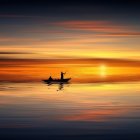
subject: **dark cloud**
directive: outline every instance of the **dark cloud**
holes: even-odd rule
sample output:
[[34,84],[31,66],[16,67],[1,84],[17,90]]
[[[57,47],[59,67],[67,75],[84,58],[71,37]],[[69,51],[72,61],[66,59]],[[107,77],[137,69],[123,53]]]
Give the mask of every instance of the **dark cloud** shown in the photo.
[[36,18],[40,16],[35,16],[25,15],[11,14],[0,14],[0,18]]
[[23,52],[9,52],[1,51],[0,54],[31,54],[33,53]]
[[122,59],[100,58],[85,58],[77,59],[79,58],[71,59],[25,59],[9,58],[2,58],[1,56],[0,60],[0,64],[11,65],[12,63],[12,65],[16,64],[17,66],[22,65],[32,65],[49,64],[88,64],[86,65],[92,64],[96,64],[96,65],[104,63],[108,65],[109,66],[124,66],[122,67],[126,66],[135,67],[140,67],[140,61],[136,60]]

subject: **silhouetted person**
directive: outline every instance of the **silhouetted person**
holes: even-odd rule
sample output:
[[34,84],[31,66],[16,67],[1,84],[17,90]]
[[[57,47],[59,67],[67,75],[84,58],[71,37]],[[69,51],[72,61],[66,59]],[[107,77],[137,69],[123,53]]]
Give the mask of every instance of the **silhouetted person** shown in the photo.
[[50,81],[53,80],[51,76],[49,78]]
[[65,79],[64,78],[64,74],[66,73],[61,72],[61,80]]

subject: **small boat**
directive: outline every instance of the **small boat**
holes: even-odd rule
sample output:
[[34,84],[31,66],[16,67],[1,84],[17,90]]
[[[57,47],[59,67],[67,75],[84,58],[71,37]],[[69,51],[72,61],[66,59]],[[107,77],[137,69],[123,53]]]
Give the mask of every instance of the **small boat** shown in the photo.
[[47,83],[66,83],[72,78],[67,78],[65,79],[53,79],[49,80],[51,79],[43,80],[43,81]]
[[64,78],[64,74],[66,73],[61,72],[61,76],[60,79],[54,79],[50,76],[47,80],[43,80],[44,82],[49,84],[52,83],[68,83],[68,81],[72,78]]

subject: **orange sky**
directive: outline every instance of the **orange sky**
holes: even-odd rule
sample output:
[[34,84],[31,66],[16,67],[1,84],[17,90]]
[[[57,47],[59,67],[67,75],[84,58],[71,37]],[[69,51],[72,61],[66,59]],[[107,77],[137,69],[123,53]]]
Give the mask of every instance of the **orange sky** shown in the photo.
[[[4,25],[4,29],[8,32],[4,35],[0,35],[0,64],[1,68],[0,73],[0,80],[23,81],[23,80],[30,81],[37,81],[48,78],[50,74],[54,77],[59,77],[60,71],[67,71],[67,77],[72,77],[73,81],[89,82],[118,81],[139,80],[140,70],[140,46],[139,48],[140,40],[140,35],[139,26],[129,25],[125,23],[111,21],[106,19],[95,20],[86,20],[82,19],[76,20],[72,19],[66,20],[48,21],[45,17],[38,21],[38,17],[33,17],[37,20],[37,24],[31,24],[33,25],[14,22],[14,26],[8,25]],[[19,17],[9,17],[15,20],[19,20]],[[14,34],[11,34],[11,30],[15,32]]]
[[60,72],[62,71],[67,72],[66,78],[67,77],[72,77],[72,81],[75,82],[100,82],[127,81],[136,81],[140,80],[140,62],[138,61],[115,59],[50,59],[46,60],[34,59],[2,59],[4,60],[0,61],[1,69],[0,73],[1,81],[5,80],[16,81],[40,81],[45,78],[45,79],[52,75],[52,77],[56,77],[59,78],[60,76]]

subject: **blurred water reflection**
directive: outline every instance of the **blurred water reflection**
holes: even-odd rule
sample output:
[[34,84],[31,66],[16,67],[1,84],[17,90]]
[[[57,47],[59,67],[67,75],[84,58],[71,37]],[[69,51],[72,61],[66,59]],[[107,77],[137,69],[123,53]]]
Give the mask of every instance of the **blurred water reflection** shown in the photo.
[[140,84],[138,81],[133,83],[118,83],[114,84],[108,83],[84,84],[77,84],[55,85],[48,86],[43,83],[1,83],[0,86],[0,135],[3,137],[8,135],[10,137],[19,135],[19,133],[23,136],[37,137],[44,136],[44,138],[49,136],[53,139],[57,138],[56,135],[61,135],[61,139],[70,138],[81,138],[81,136],[88,136],[84,139],[97,137],[103,139],[101,136],[105,135],[104,139],[113,138],[115,137],[124,139],[127,138],[127,139],[136,137],[139,138],[140,126]]

